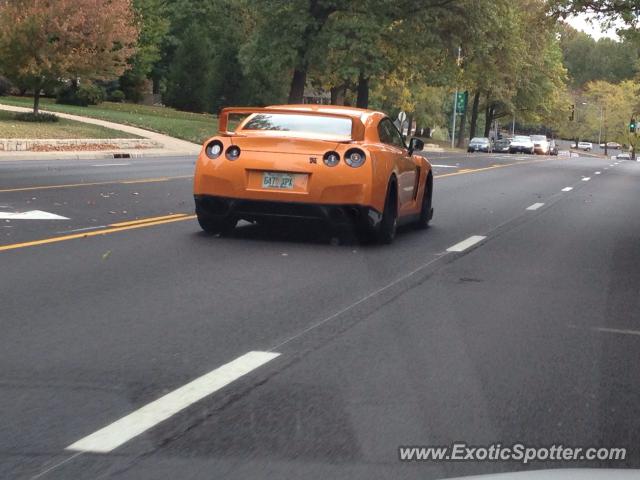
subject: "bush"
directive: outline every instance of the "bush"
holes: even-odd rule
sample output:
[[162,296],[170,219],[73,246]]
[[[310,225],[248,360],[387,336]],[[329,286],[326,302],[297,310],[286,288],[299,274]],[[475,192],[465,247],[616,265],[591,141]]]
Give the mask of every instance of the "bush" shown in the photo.
[[11,90],[12,86],[11,82],[9,82],[9,80],[2,76],[0,76],[0,96],[3,96],[9,94]]
[[112,102],[122,103],[125,99],[125,93],[121,90],[113,90],[108,96],[108,100]]
[[79,106],[98,105],[104,101],[105,93],[103,89],[99,86],[94,84],[83,84],[75,88],[73,85],[66,86],[60,89],[58,93],[56,103]]
[[59,121],[59,117],[53,114],[47,113],[40,113],[36,114],[32,112],[26,112],[24,113],[18,113],[14,115],[14,119],[18,121],[29,122],[34,122],[51,123]]

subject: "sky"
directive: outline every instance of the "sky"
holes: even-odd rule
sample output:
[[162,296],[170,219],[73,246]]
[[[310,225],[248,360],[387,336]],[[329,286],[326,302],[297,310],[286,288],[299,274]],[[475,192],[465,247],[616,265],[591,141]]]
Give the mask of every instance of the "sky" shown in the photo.
[[585,14],[580,15],[570,17],[565,21],[575,28],[588,34],[597,39],[604,37],[610,37],[608,38],[618,39],[614,29],[604,32],[601,31],[600,23],[595,19],[591,24],[588,19],[595,17]]

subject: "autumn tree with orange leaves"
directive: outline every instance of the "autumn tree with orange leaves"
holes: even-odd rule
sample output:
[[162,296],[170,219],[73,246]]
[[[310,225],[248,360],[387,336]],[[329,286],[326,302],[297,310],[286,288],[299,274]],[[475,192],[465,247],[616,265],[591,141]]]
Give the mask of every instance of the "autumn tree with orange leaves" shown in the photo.
[[132,0],[0,0],[0,72],[17,84],[25,86],[34,91],[34,113],[38,114],[40,93],[44,87],[64,80],[80,78],[109,79],[119,76],[127,69],[127,60],[135,53],[139,32],[135,19]]

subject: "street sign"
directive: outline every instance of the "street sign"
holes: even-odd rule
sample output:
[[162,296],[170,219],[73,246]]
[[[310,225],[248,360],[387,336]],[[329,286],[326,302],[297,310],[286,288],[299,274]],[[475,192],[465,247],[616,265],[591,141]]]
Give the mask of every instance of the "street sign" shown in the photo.
[[401,125],[404,124],[405,120],[406,120],[407,116],[406,112],[402,111],[400,111],[398,115],[398,120]]
[[468,92],[460,92],[457,94],[456,103],[456,113],[461,114],[465,113],[467,108],[468,98]]

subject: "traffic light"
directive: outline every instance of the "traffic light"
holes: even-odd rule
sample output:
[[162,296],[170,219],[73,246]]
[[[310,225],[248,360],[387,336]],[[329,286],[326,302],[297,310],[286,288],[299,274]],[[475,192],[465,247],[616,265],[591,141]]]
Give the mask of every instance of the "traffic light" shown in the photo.
[[630,122],[630,124],[629,129],[631,133],[635,133],[637,128],[636,118],[632,118]]
[[570,121],[574,121],[575,117],[575,105],[571,105],[570,110],[570,114],[569,119]]

